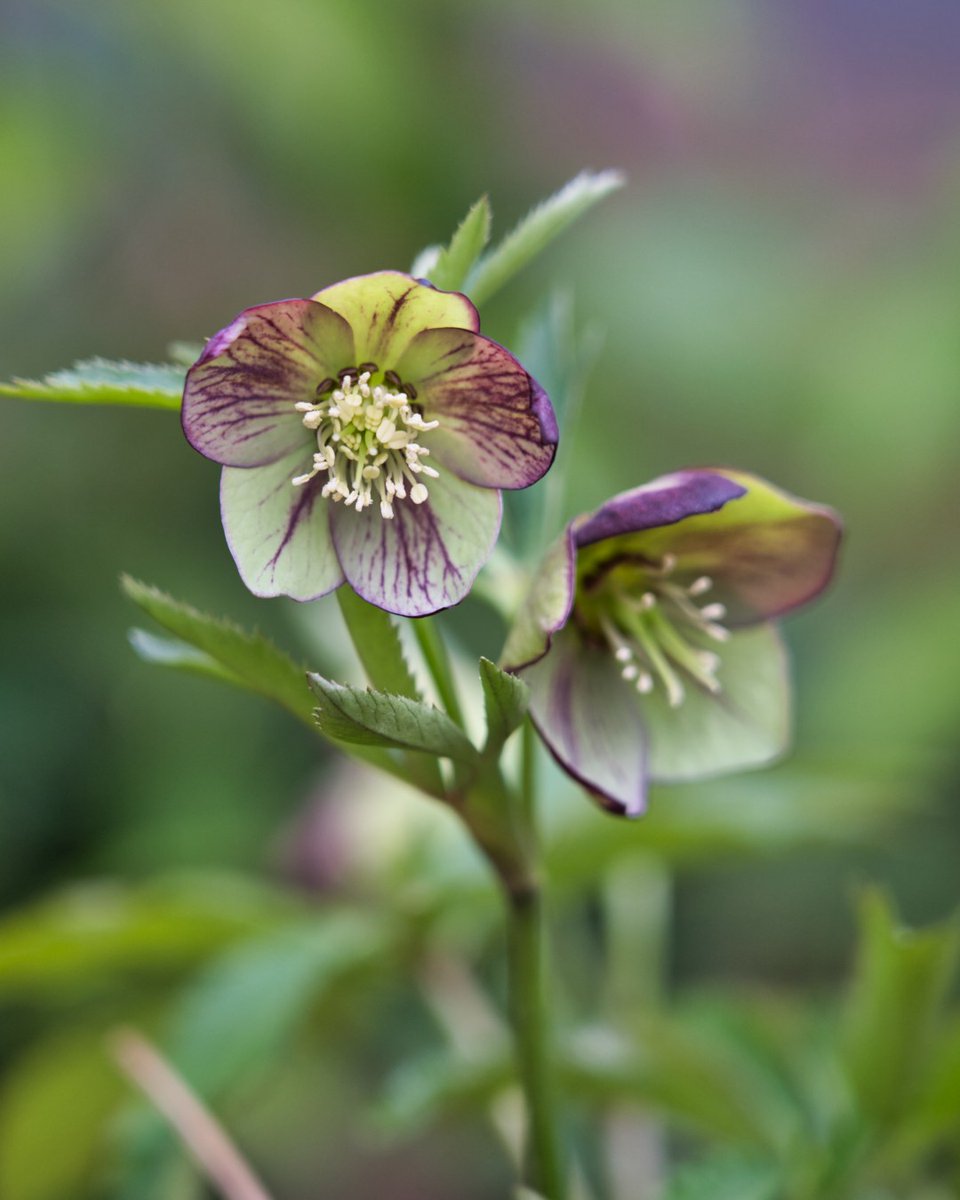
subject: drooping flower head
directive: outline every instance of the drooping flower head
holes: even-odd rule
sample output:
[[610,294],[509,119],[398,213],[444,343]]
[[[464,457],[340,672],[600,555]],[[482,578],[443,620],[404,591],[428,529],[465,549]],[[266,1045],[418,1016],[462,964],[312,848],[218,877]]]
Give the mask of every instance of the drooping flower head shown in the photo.
[[784,651],[773,619],[817,596],[831,577],[842,528],[834,511],[799,500],[746,473],[715,469],[679,471],[612,498],[595,512],[573,520],[545,557],[503,653],[505,666],[520,673],[531,688],[531,715],[556,760],[610,811],[635,817],[643,811],[648,781],[687,780],[760,765],[780,755],[789,738],[789,690]]
[[342,281],[307,299],[287,300],[248,309],[210,340],[186,379],[182,419],[186,437],[199,452],[223,465],[220,505],[228,544],[246,585],[257,595],[315,599],[347,581],[365,600],[396,613],[419,617],[461,601],[494,545],[501,520],[500,488],[524,488],[537,481],[551,465],[557,444],[557,425],[547,395],[507,350],[480,334],[478,312],[464,295],[441,292],[402,273],[389,271]]

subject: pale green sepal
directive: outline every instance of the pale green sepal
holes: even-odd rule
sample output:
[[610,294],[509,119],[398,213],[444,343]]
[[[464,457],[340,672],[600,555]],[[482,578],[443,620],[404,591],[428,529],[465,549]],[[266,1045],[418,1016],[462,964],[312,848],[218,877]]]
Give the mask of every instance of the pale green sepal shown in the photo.
[[0,383],[0,395],[42,401],[84,404],[113,404],[179,410],[186,371],[186,364],[139,364],[128,362],[114,362],[95,358],[76,363],[73,368],[52,373],[38,380],[16,378],[8,383]]
[[321,732],[333,738],[352,744],[421,751],[471,765],[479,760],[478,752],[460,728],[445,714],[433,706],[405,697],[340,685],[317,674],[310,674],[308,678],[319,703],[314,715]]
[[489,240],[492,216],[488,198],[484,195],[472,206],[455,232],[448,246],[439,251],[435,265],[427,274],[432,283],[441,290],[456,291],[462,288],[469,272],[480,256]]
[[722,689],[716,696],[684,678],[685,697],[677,707],[669,706],[664,688],[657,683],[651,693],[642,697],[643,720],[649,736],[649,776],[656,781],[676,781],[702,778],[766,764],[780,756],[787,749],[790,735],[790,693],[788,667],[785,651],[777,628],[769,623],[734,632],[727,643],[710,646],[722,659],[716,675]]
[[547,651],[552,635],[566,622],[573,600],[575,555],[569,530],[565,530],[548,549],[535,574],[510,630],[499,661],[508,669],[514,669],[535,661]]
[[599,172],[583,171],[556,193],[536,207],[487,255],[476,264],[466,282],[466,292],[477,305],[484,303],[574,221],[625,182],[624,175],[615,169]]
[[337,590],[336,594],[340,609],[355,649],[370,683],[378,690],[418,700],[422,698],[414,678],[406,661],[397,628],[390,614],[362,599],[347,584]]
[[212,617],[176,600],[159,590],[123,575],[121,585],[126,595],[161,626],[219,664],[222,677],[274,700],[313,729],[312,698],[306,683],[306,667],[298,665],[259,633],[251,633],[227,620]]
[[484,754],[489,757],[495,757],[505,742],[522,723],[529,707],[530,693],[528,686],[519,678],[504,671],[485,657],[479,659],[479,672],[483,693],[487,732]]

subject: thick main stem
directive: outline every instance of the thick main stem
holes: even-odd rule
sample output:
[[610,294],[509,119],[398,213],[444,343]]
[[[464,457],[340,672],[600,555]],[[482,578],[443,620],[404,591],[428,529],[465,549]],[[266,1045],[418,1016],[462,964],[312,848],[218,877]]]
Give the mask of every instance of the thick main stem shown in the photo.
[[529,886],[522,890],[506,891],[510,1006],[515,1039],[518,1069],[525,1101],[527,1121],[524,1181],[548,1200],[564,1200],[565,1185],[556,1114],[546,969],[543,905],[539,887]]

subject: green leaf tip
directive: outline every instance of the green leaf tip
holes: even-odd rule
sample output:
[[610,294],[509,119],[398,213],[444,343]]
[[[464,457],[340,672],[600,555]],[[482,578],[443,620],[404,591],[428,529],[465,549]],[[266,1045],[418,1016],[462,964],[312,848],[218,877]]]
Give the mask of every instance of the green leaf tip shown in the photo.
[[80,404],[104,404],[159,408],[173,410],[179,410],[187,366],[173,363],[161,364],[143,364],[94,358],[78,362],[72,368],[48,374],[38,380],[16,378],[8,383],[0,383],[0,395],[23,399]]
[[130,637],[139,656],[152,662],[213,676],[274,700],[313,729],[311,697],[306,684],[306,667],[299,665],[258,632],[249,632],[230,621],[205,614],[151,586],[123,574],[120,581],[123,593],[179,641],[171,643],[140,631]]
[[492,216],[488,197],[484,195],[474,203],[455,232],[448,246],[440,250],[429,274],[431,282],[441,290],[457,290],[461,289],[470,271],[483,251],[490,237]]
[[529,705],[530,691],[528,686],[516,676],[504,671],[490,660],[483,657],[479,660],[479,672],[483,692],[487,729],[487,740],[484,751],[487,756],[495,755],[511,735],[523,722]]
[[309,674],[308,679],[319,702],[314,715],[321,732],[333,739],[350,744],[419,751],[469,764],[477,762],[478,752],[460,728],[443,712],[431,705],[406,697],[339,684],[317,674]]
[[625,175],[618,170],[611,169],[598,172],[582,171],[557,192],[537,206],[488,254],[475,265],[466,281],[466,292],[478,306],[491,298],[507,281],[540,253],[573,222],[596,204],[625,183]]

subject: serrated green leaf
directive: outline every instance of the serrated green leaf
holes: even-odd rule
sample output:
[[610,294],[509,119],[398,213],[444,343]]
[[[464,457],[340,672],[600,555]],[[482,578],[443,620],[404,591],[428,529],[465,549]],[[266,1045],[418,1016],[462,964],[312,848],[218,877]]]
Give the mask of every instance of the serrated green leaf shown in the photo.
[[0,394],[18,398],[67,403],[92,404],[111,404],[150,407],[179,410],[186,371],[185,366],[174,364],[138,364],[124,361],[116,362],[95,358],[76,363],[73,368],[52,373],[38,380],[16,378],[8,383],[0,383]]
[[414,699],[420,699],[420,693],[403,653],[398,630],[390,614],[362,599],[348,586],[341,586],[336,593],[338,603],[352,641],[370,684],[377,690]]
[[482,253],[489,239],[491,224],[491,212],[488,197],[482,196],[470,209],[455,232],[448,246],[441,250],[429,275],[431,282],[438,288],[444,290],[460,290],[472,268]]
[[420,751],[469,764],[477,763],[478,752],[459,727],[445,714],[433,706],[405,697],[341,685],[312,673],[308,679],[320,703],[314,714],[321,731],[346,743]]
[[128,597],[167,630],[219,664],[225,673],[222,677],[276,701],[310,727],[313,728],[311,696],[305,682],[306,667],[298,665],[259,633],[251,633],[227,620],[212,617],[176,600],[157,589],[123,575],[120,584]]
[[476,264],[467,279],[465,290],[475,304],[483,304],[509,280],[541,252],[575,220],[624,183],[624,176],[614,169],[600,172],[583,171],[556,193],[536,207],[487,255]]
[[237,676],[229,671],[209,655],[186,643],[177,639],[162,637],[140,628],[132,628],[128,634],[128,639],[136,654],[145,662],[217,679],[242,687],[246,686]]
[[516,676],[502,670],[490,660],[482,656],[479,661],[479,673],[483,692],[487,731],[487,738],[484,750],[485,755],[492,757],[496,756],[507,739],[523,723],[529,704],[529,688]]
[[888,1127],[912,1109],[918,1091],[932,1066],[932,1053],[944,1014],[944,1006],[960,955],[960,923],[957,919],[917,932],[899,926],[884,894],[871,888],[862,895],[859,907],[860,939],[857,964],[845,1014],[845,1035],[842,1050],[846,1068],[863,1113],[882,1127]]

